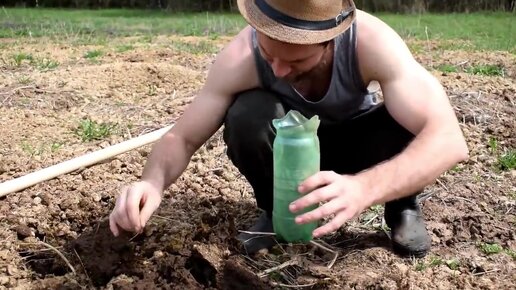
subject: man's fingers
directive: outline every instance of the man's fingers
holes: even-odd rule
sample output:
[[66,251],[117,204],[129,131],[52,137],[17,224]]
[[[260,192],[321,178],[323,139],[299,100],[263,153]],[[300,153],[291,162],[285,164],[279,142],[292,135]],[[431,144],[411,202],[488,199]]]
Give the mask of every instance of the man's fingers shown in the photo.
[[305,208],[312,205],[318,204],[319,202],[326,201],[338,195],[338,191],[336,186],[333,184],[323,187],[311,192],[311,193],[307,194],[300,198],[290,204],[289,208],[291,212],[296,212]]
[[117,225],[113,214],[112,213],[109,217],[109,223],[110,229],[114,236],[117,237],[118,237],[120,232]]
[[333,232],[337,230],[347,221],[352,218],[347,210],[346,210],[339,212],[331,221],[320,227],[314,230],[313,235],[316,238]]
[[295,218],[296,223],[303,224],[308,223],[319,220],[325,217],[329,216],[342,210],[346,207],[345,201],[341,199],[336,198],[309,212],[299,216]]
[[332,171],[321,171],[309,177],[301,183],[298,187],[298,191],[303,194],[307,193],[332,182],[339,176],[338,174]]
[[149,220],[153,213],[158,207],[160,202],[161,202],[161,198],[159,196],[153,195],[149,195],[140,213],[140,224],[142,228],[146,225],[147,221]]
[[126,213],[131,229],[138,232],[141,230],[140,217],[139,215],[140,211],[140,201],[142,197],[142,192],[138,188],[132,187],[127,191],[126,204],[125,202],[126,208]]

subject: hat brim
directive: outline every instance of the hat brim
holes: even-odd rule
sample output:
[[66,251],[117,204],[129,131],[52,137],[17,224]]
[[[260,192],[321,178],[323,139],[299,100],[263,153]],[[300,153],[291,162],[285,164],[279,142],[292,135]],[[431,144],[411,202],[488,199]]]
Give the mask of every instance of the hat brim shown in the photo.
[[356,10],[340,24],[334,28],[326,30],[308,30],[290,27],[277,22],[265,15],[256,5],[254,0],[238,0],[237,3],[240,13],[248,23],[258,31],[276,40],[288,43],[297,44],[313,44],[322,43],[330,40],[348,29],[356,17]]

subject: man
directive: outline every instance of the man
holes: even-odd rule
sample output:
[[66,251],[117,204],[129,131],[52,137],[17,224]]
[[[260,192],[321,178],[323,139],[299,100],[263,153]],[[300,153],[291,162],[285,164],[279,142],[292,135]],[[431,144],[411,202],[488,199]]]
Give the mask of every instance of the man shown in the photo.
[[[299,184],[300,198],[289,206],[294,214],[311,205],[322,203],[317,209],[297,216],[295,221],[300,224],[333,217],[313,232],[313,237],[321,237],[336,230],[371,206],[385,203],[385,220],[391,231],[393,250],[402,255],[424,256],[430,249],[430,241],[417,199],[417,194],[441,174],[468,156],[468,150],[454,112],[442,87],[434,77],[416,62],[400,37],[382,21],[356,8],[352,0],[238,0],[238,8],[250,25],[242,30],[217,57],[208,75],[204,86],[176,124],[153,148],[141,180],[123,190],[110,217],[111,231],[117,236],[121,230],[141,231],[152,214],[160,205],[162,192],[182,174],[196,150],[223,125],[229,158],[252,185],[257,202],[263,213],[249,231],[268,232],[273,230],[271,221],[273,184],[272,147],[275,132],[271,125],[272,119],[283,117],[288,110],[295,109],[310,117],[317,113],[321,120],[318,133],[321,146],[321,171]],[[238,238],[249,253],[273,246],[271,238],[240,234]],[[376,80],[381,86],[384,102],[376,103],[366,86]]]

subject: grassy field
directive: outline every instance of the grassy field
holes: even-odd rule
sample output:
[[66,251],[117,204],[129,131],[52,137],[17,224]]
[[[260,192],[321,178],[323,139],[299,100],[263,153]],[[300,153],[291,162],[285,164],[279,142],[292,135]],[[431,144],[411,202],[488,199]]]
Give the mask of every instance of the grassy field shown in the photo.
[[[131,10],[66,10],[44,9],[13,9],[3,8],[0,12],[0,38],[18,37],[22,36],[37,37],[42,36],[76,38],[88,42],[97,42],[110,37],[140,35],[175,34],[197,36],[202,35],[214,37],[234,34],[246,24],[239,14],[222,14],[208,13],[186,14],[170,14],[159,11]],[[477,13],[475,14],[452,14],[438,15],[434,14],[412,15],[378,14],[377,16],[389,24],[405,38],[448,40],[462,40],[450,44],[450,48],[480,50],[503,50],[516,53],[516,34],[513,13]]]

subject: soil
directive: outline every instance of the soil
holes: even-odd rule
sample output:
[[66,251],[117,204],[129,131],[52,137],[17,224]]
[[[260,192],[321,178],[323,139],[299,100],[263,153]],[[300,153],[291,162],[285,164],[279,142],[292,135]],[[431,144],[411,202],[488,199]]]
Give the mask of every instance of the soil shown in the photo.
[[[0,198],[0,288],[35,289],[240,289],[300,288],[305,289],[512,289],[516,287],[515,269],[516,237],[516,170],[499,170],[498,159],[504,151],[516,148],[516,75],[516,56],[505,52],[451,51],[438,43],[411,41],[409,47],[418,47],[415,57],[442,82],[455,109],[470,149],[470,158],[444,174],[424,191],[421,204],[432,239],[432,252],[423,259],[401,258],[391,251],[388,233],[382,226],[383,208],[371,209],[323,241],[339,254],[331,268],[327,267],[334,257],[332,253],[311,245],[279,245],[266,253],[250,257],[239,252],[235,238],[238,231],[247,229],[258,215],[250,186],[229,160],[219,131],[196,153],[184,174],[166,191],[163,203],[141,235],[126,233],[116,238],[110,233],[107,219],[120,188],[140,177],[152,145],[128,152],[91,167],[83,168]],[[6,181],[171,124],[179,117],[203,83],[215,54],[190,52],[173,43],[208,43],[219,51],[229,39],[187,38],[160,36],[144,43],[134,38],[119,38],[110,43],[96,46],[46,39],[4,39],[0,57],[0,155],[0,181]],[[84,141],[76,134],[80,121],[87,119],[116,125],[113,134],[100,140]],[[461,68],[480,64],[501,66],[504,72],[502,76],[472,75],[460,69],[456,72],[443,73],[435,69],[441,65],[454,65]],[[13,55],[21,52],[60,63],[56,68],[43,69],[28,61],[13,63]],[[105,53],[93,60],[84,57],[86,51],[100,49]],[[289,265],[268,274],[263,272],[283,263]],[[502,248],[489,252],[485,244],[496,244]],[[121,45],[131,45],[131,49],[120,51]]]

